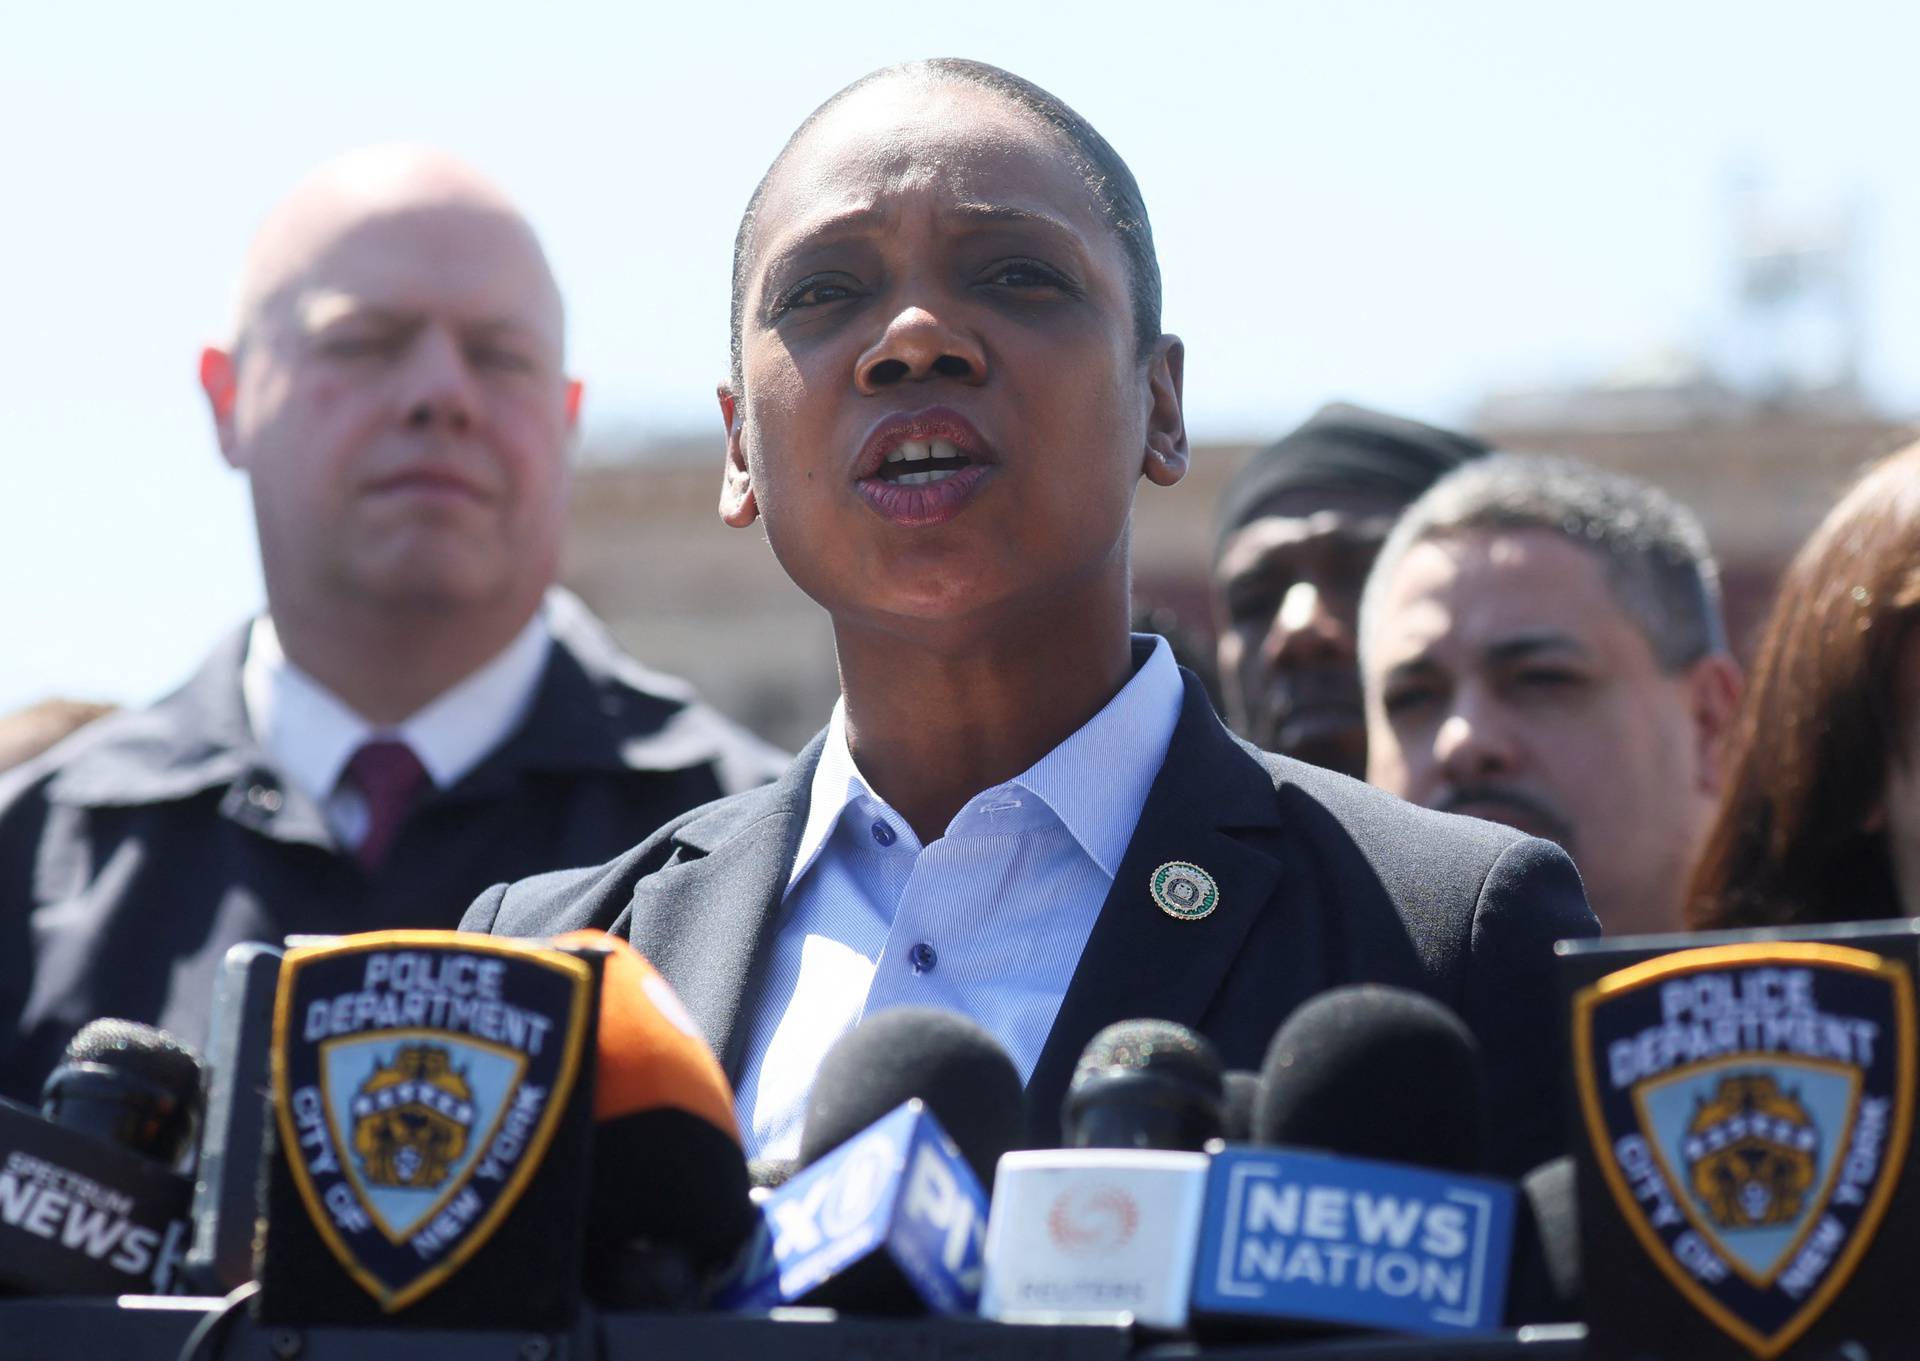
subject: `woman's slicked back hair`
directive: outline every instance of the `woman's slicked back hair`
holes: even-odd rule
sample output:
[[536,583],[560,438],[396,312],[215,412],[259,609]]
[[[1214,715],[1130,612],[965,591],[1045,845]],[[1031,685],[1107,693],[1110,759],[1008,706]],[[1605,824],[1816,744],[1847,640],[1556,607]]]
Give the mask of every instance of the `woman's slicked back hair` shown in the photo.
[[741,219],[734,245],[731,302],[731,374],[737,391],[741,381],[741,342],[748,269],[753,253],[756,218],[771,181],[791,150],[813,125],[846,98],[869,85],[891,79],[967,85],[992,92],[1060,134],[1101,215],[1119,243],[1128,266],[1131,303],[1139,353],[1144,357],[1161,336],[1161,278],[1147,212],[1138,184],[1121,156],[1088,121],[1051,93],[1014,74],[982,62],[957,58],[933,58],[897,64],[876,70],[844,87],[812,112],[793,133],[756,188]]

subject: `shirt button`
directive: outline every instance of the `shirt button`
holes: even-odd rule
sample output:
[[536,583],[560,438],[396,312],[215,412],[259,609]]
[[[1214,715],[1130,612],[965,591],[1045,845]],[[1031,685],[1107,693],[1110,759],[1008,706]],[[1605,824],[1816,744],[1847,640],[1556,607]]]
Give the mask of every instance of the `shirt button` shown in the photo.
[[876,819],[871,826],[871,833],[874,839],[880,846],[885,847],[891,846],[896,841],[896,833],[885,820]]
[[909,952],[909,962],[914,974],[923,974],[932,970],[937,962],[937,955],[933,947],[928,943],[923,941],[915,944]]

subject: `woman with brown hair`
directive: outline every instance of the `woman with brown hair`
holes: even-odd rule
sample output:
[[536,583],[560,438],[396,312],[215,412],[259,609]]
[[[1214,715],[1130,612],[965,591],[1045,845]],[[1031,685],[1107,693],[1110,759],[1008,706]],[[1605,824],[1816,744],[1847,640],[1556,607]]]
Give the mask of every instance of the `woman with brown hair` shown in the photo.
[[1735,733],[1728,781],[1689,894],[1691,924],[1697,928],[1881,919],[1920,912],[1920,746],[1912,734],[1920,711],[1920,544],[1920,445],[1915,443],[1872,467],[1824,520],[1787,570],[1762,638]]

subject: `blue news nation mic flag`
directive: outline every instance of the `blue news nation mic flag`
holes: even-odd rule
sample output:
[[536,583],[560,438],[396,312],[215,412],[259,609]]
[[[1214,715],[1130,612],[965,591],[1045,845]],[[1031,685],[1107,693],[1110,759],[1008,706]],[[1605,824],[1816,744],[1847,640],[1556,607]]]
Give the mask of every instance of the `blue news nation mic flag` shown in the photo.
[[716,1307],[752,1311],[797,1304],[820,1304],[857,1312],[901,1312],[916,1307],[938,1314],[973,1313],[979,1296],[988,1199],[970,1165],[918,1099],[910,1100],[789,1179],[760,1203],[763,1226],[737,1278],[715,1298]]
[[1287,1150],[1230,1147],[1212,1156],[1191,1309],[1200,1318],[1314,1321],[1437,1336],[1497,1329],[1502,1326],[1514,1224],[1515,1192],[1494,1179],[1362,1159]]

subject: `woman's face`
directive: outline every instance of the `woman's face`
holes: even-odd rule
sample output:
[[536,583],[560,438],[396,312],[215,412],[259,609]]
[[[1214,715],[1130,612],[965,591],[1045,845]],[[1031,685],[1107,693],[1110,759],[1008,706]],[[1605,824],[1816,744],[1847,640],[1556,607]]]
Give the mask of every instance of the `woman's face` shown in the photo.
[[1128,518],[1135,481],[1143,472],[1168,485],[1185,471],[1178,342],[1164,337],[1144,362],[1135,341],[1126,259],[1057,135],[996,95],[967,86],[896,78],[858,90],[813,126],[773,176],[758,211],[744,285],[740,393],[721,393],[730,438],[723,516],[741,527],[759,517],[788,575],[841,622],[992,620],[1048,599],[1074,599],[1077,585],[1125,583]]

